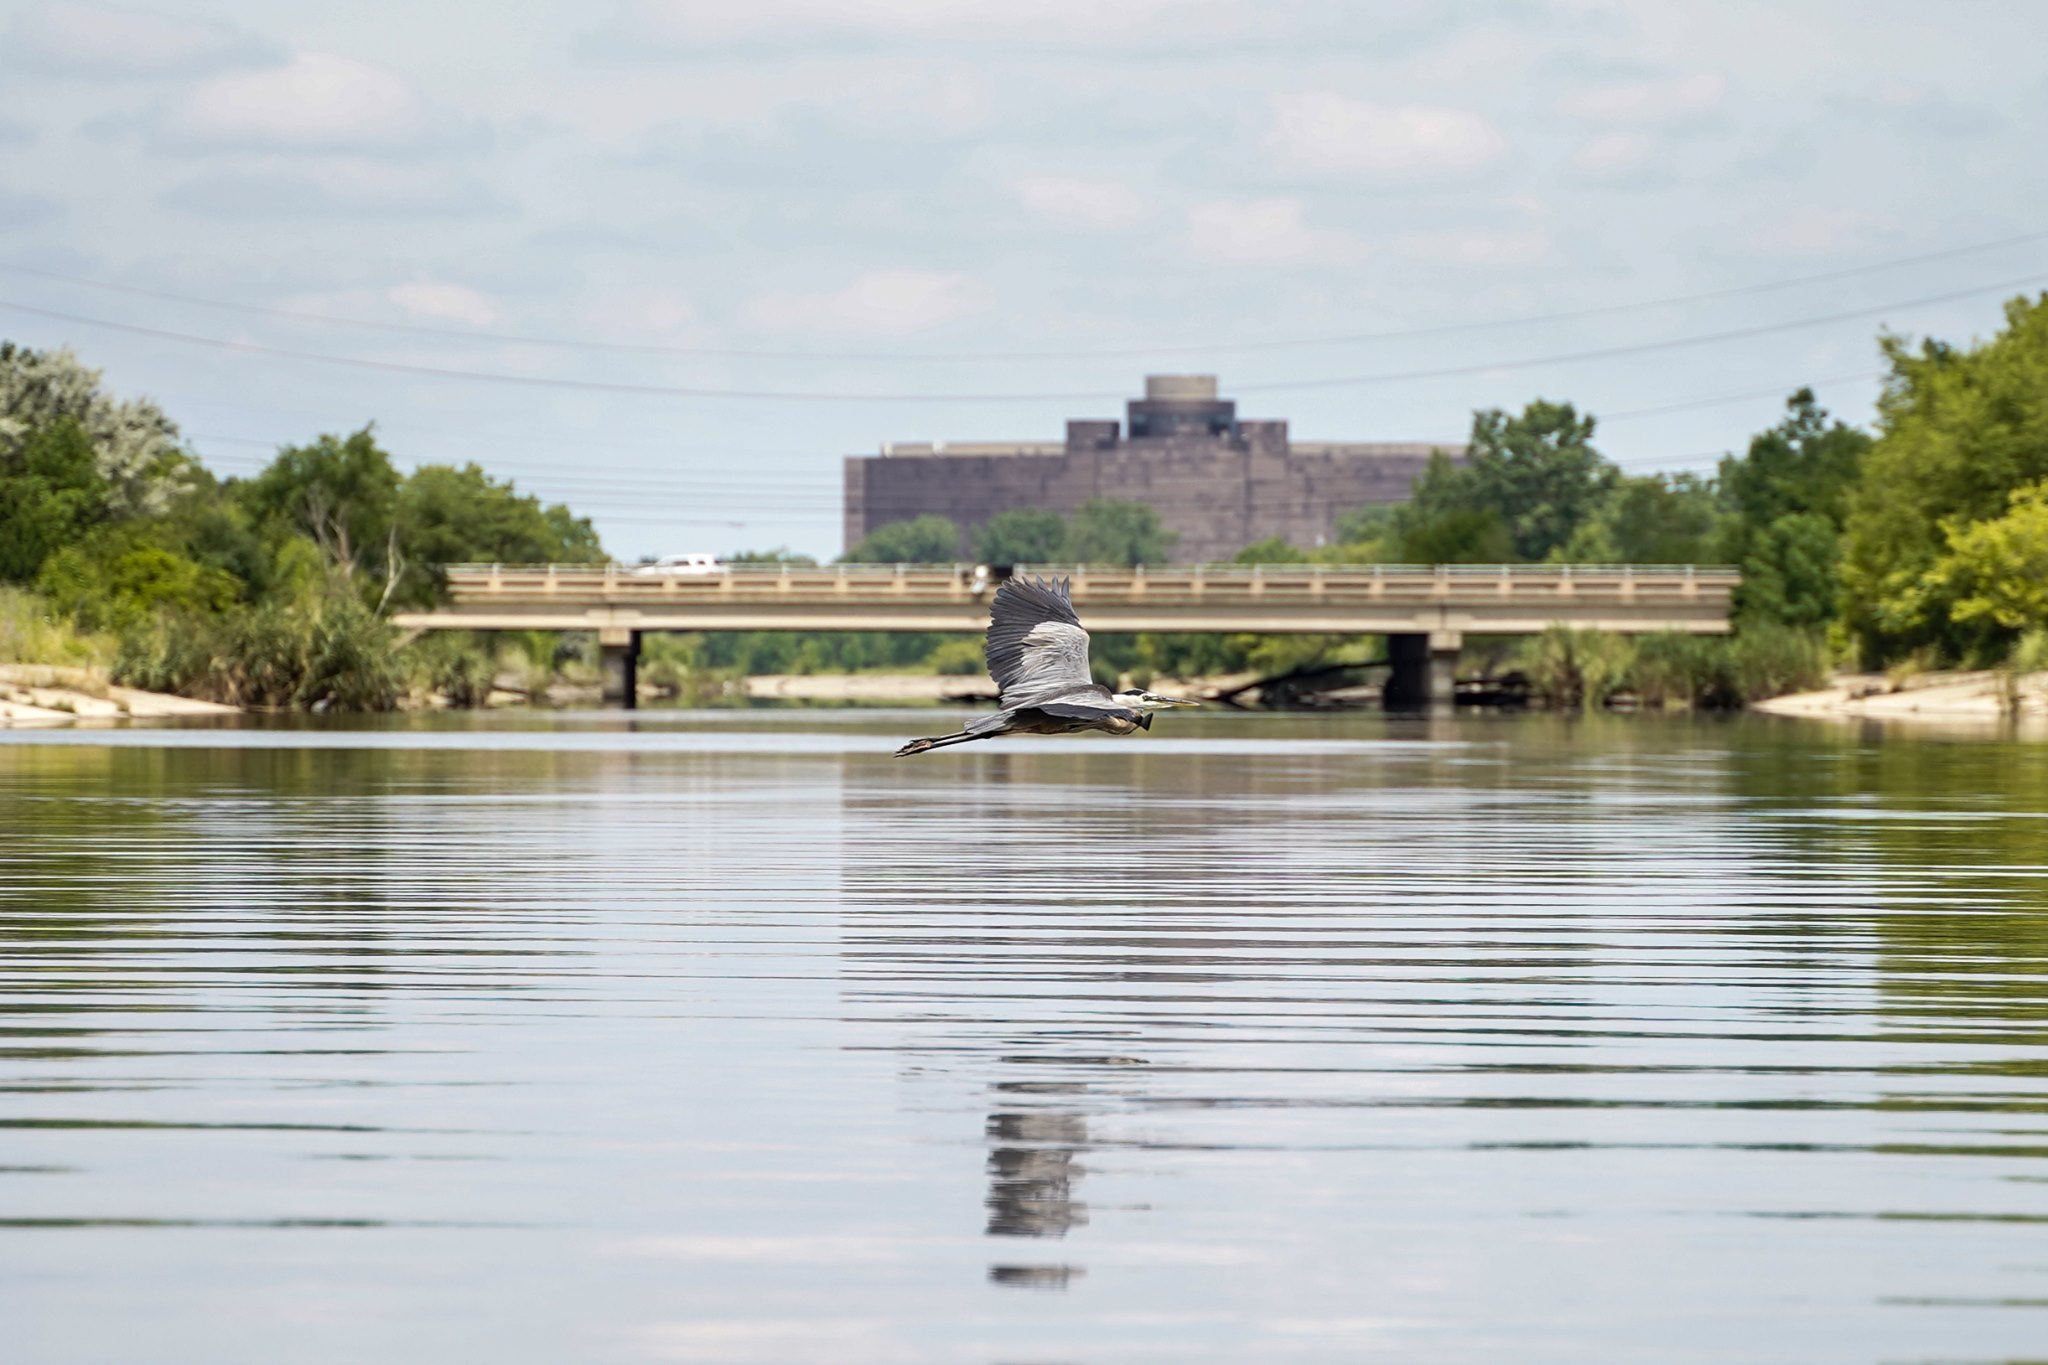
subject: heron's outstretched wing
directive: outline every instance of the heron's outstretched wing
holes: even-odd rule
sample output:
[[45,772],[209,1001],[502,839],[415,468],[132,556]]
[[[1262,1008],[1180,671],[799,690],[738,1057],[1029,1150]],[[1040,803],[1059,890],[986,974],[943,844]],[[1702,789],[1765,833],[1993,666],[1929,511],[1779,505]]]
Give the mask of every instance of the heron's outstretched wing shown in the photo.
[[986,656],[990,674],[999,687],[1004,707],[1028,706],[1034,699],[1065,694],[1093,683],[1089,663],[1089,636],[1081,627],[1068,596],[1067,580],[1010,578],[1001,585],[993,601],[991,621],[986,638]]

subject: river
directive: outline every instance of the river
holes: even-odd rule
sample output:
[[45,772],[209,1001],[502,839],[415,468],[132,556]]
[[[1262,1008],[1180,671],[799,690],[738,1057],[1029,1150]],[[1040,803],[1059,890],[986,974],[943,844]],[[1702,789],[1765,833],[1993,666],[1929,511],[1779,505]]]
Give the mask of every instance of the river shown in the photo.
[[1762,718],[1165,716],[1148,737],[1023,741],[893,760],[933,713],[787,711],[463,716],[287,725],[0,733],[0,1355],[10,1362],[713,1361],[1999,1361],[2048,1351],[2048,746],[1981,736],[1904,736]]

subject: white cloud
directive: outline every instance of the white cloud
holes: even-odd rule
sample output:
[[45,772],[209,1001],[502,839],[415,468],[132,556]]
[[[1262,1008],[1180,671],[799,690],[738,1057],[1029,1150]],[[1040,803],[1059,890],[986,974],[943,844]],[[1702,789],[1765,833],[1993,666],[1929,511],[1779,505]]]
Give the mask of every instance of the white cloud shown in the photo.
[[606,332],[673,334],[697,322],[700,314],[693,302],[673,289],[639,287],[600,294],[582,310],[583,317],[593,327]]
[[65,74],[114,77],[177,75],[264,59],[273,54],[265,44],[227,25],[121,8],[81,3],[50,3],[18,14],[0,48],[13,62]]
[[0,185],[0,233],[38,227],[60,216],[61,206],[55,201],[36,196],[15,193]]
[[1727,94],[1727,80],[1720,72],[1704,72],[1668,80],[1612,84],[1582,88],[1563,97],[1557,107],[1566,114],[1594,121],[1635,123],[1663,121],[1702,114],[1719,106]]
[[1241,8],[1211,0],[1036,0],[1023,4],[1007,0],[751,0],[633,0],[612,41],[664,44],[688,49],[745,42],[861,38],[895,40],[1007,41],[1022,38],[1099,46],[1175,32],[1193,26],[1237,32],[1247,20]]
[[1576,150],[1571,159],[1572,168],[1591,179],[1612,179],[1633,175],[1646,168],[1655,143],[1649,134],[1632,130],[1602,133],[1591,138]]
[[307,52],[296,55],[287,65],[272,69],[223,75],[204,82],[171,110],[167,128],[179,141],[294,150],[396,149],[418,143],[428,128],[428,106],[402,78],[382,68],[337,55]]
[[1021,176],[1011,182],[1011,189],[1029,211],[1061,223],[1097,229],[1118,229],[1133,226],[1147,216],[1149,209],[1142,196],[1120,181],[1061,176]]
[[326,158],[315,176],[281,168],[211,173],[178,183],[160,196],[160,202],[172,208],[214,219],[287,220],[467,217],[503,209],[504,203],[476,177],[425,163],[355,158]]
[[1213,201],[1190,209],[1187,253],[1196,260],[1228,264],[1248,264],[1331,261],[1355,258],[1362,251],[1359,243],[1340,232],[1310,227],[1304,220],[1305,204],[1298,198],[1276,197],[1244,201]]
[[910,270],[893,270],[864,273],[841,290],[818,293],[775,291],[755,297],[744,307],[747,323],[761,330],[834,334],[903,334],[932,328],[984,309],[988,303],[987,289],[966,275]]
[[480,327],[494,325],[501,317],[501,311],[488,296],[472,288],[454,283],[420,280],[394,286],[385,293],[388,300],[409,315],[434,320],[456,321]]
[[1317,173],[1410,176],[1469,170],[1492,162],[1507,150],[1507,138],[1484,117],[1469,110],[1423,105],[1384,105],[1358,101],[1330,91],[1275,95],[1272,99],[1274,119],[1266,140],[1267,148],[1295,167]]
[[1499,231],[1447,231],[1405,234],[1396,239],[1395,245],[1403,254],[1418,259],[1485,267],[1496,267],[1529,264],[1546,256],[1550,249],[1550,235],[1541,228],[1522,228]]
[[1750,234],[1753,244],[1762,250],[1775,254],[1817,256],[1837,252],[1850,245],[1870,221],[1869,215],[1856,210],[1825,208],[1809,205],[1790,212]]

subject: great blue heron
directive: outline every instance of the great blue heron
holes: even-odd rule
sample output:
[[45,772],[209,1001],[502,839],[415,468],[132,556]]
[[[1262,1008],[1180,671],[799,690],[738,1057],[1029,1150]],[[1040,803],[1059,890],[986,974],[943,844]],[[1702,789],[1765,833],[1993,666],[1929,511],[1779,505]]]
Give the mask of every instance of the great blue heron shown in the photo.
[[897,750],[897,756],[909,756],[940,747],[1016,734],[1055,735],[1095,729],[1120,736],[1150,728],[1153,711],[1200,703],[1158,695],[1140,687],[1114,692],[1092,680],[1089,659],[1089,636],[1081,626],[1069,598],[1069,580],[1027,580],[1015,576],[1003,582],[994,597],[986,640],[987,666],[1000,691],[999,710],[951,734],[914,740]]

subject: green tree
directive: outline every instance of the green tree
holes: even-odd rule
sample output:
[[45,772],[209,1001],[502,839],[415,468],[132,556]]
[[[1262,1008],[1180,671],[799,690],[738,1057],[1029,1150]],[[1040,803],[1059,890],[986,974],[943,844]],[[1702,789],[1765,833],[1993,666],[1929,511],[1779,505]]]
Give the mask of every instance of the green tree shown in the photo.
[[1713,485],[1691,474],[1621,477],[1601,505],[1551,557],[1564,562],[1619,564],[1678,564],[1703,562],[1712,558],[1713,539],[1718,520]]
[[1923,589],[1961,628],[1982,627],[2009,634],[2048,627],[2048,480],[2018,489],[2011,495],[2009,512],[2003,517],[1967,524],[1949,521],[1942,527],[1948,547],[1923,578]]
[[32,582],[49,555],[80,538],[107,515],[107,485],[98,472],[90,438],[77,419],[66,416],[28,433],[12,445],[0,444],[0,581],[19,583]]
[[1896,336],[1882,342],[1893,371],[1879,402],[1878,434],[1849,498],[1841,569],[1845,617],[1870,662],[1930,644],[1955,658],[1982,635],[1962,628],[1940,610],[1942,599],[1925,591],[1925,577],[1951,545],[1949,529],[2005,516],[2014,491],[2048,478],[2048,295],[2008,302],[2005,329],[1986,343],[1964,350],[1927,340],[1916,350]]
[[1069,528],[1069,553],[1079,563],[1130,566],[1168,563],[1178,534],[1165,530],[1156,511],[1146,504],[1125,500],[1098,498],[1089,501],[1072,517]]
[[177,427],[149,400],[120,400],[103,391],[102,372],[82,366],[70,350],[37,351],[0,340],[0,461],[18,454],[31,435],[68,418],[83,431],[92,451],[94,470],[102,481],[106,511],[115,517],[159,513],[190,480],[194,465],[179,447]]
[[975,537],[976,554],[982,562],[993,564],[1049,564],[1069,558],[1069,532],[1066,520],[1056,511],[1033,507],[1008,509],[997,514],[978,530]]
[[1308,554],[1281,536],[1273,536],[1246,546],[1231,558],[1231,563],[1244,565],[1305,563],[1309,561]]
[[404,478],[397,489],[392,515],[396,533],[398,571],[405,584],[387,595],[391,600],[424,603],[439,599],[445,592],[445,565],[468,562],[525,563],[602,563],[605,552],[588,520],[574,517],[564,505],[543,506],[535,496],[519,494],[510,482],[499,482],[473,463],[458,468],[446,465],[424,465]]
[[786,565],[794,567],[814,567],[818,564],[814,556],[794,552],[785,547],[778,547],[768,550],[743,550],[724,555],[724,562],[731,564]]
[[329,563],[345,575],[382,581],[398,562],[397,518],[400,478],[387,453],[375,442],[372,427],[367,426],[345,437],[323,434],[307,445],[283,448],[267,467],[237,489],[257,524],[305,536],[318,546]]
[[1596,419],[1578,414],[1570,403],[1553,403],[1540,399],[1530,403],[1518,417],[1496,409],[1475,411],[1466,463],[1460,466],[1441,456],[1433,457],[1401,518],[1404,532],[1453,511],[1491,509],[1508,528],[1514,558],[1541,561],[1560,548],[1599,509],[1620,477],[1618,471],[1590,445]]
[[928,514],[909,521],[890,523],[876,529],[841,557],[844,563],[942,563],[954,561],[959,552],[961,537],[958,527],[946,517]]
[[1809,627],[1831,620],[1838,610],[1840,539],[1849,499],[1872,441],[1867,433],[1838,421],[1831,422],[1810,389],[1801,389],[1789,396],[1785,420],[1752,438],[1745,456],[1722,459],[1716,483],[1726,512],[1713,557],[1738,565],[1744,577],[1735,602],[1739,617]]
[[241,587],[232,576],[139,537],[116,534],[61,548],[46,561],[35,586],[51,603],[86,629],[123,629],[136,626],[163,609],[198,614],[219,614],[236,602]]
[[1411,564],[1502,563],[1516,559],[1512,529],[1499,511],[1489,506],[1464,507],[1444,506],[1404,521],[1394,545],[1395,562]]

